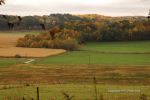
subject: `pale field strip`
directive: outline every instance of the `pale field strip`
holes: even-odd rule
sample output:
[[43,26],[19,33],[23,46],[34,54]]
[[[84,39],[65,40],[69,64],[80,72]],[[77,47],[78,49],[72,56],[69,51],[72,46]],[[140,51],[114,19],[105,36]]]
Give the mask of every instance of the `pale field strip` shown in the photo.
[[27,48],[15,47],[18,39],[19,37],[23,37],[23,35],[9,34],[0,34],[0,57],[15,57],[15,55],[20,55],[22,57],[44,57],[56,55],[61,54],[66,52],[66,50],[60,49],[52,49],[36,48]]

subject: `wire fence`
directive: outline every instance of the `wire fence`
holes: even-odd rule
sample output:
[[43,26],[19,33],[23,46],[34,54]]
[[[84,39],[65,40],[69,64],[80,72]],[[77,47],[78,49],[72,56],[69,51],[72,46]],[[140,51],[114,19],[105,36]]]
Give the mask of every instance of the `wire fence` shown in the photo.
[[[18,95],[14,96],[14,94],[12,97],[10,93],[10,96],[6,96],[2,99],[0,99],[1,100],[150,100],[150,96],[146,94],[142,93],[142,91],[140,90],[124,89],[109,89],[102,92],[101,93],[99,88],[97,88],[96,82],[95,80],[95,84],[94,84],[92,89],[94,90],[88,91],[87,90],[88,94],[89,95],[84,95],[84,92],[79,90],[79,87],[76,92],[79,92],[78,95],[72,94],[71,90],[66,92],[62,91],[58,91],[62,93],[56,93],[54,97],[53,96],[52,94],[48,94],[51,92],[53,92],[53,89],[49,88],[50,89],[48,93],[48,91],[48,89],[44,91],[42,90],[45,90],[41,87],[37,87],[35,88],[34,86],[34,94],[31,98],[31,95],[29,96],[28,97],[26,93],[26,96],[16,96]],[[44,95],[47,95],[48,98],[43,98]],[[24,91],[23,87],[22,89],[22,93]],[[57,96],[58,94],[58,98],[54,98]],[[30,91],[25,91],[28,92],[32,92]],[[16,91],[11,91],[14,92]],[[59,95],[60,94],[62,95]],[[59,97],[60,96],[62,97]]]

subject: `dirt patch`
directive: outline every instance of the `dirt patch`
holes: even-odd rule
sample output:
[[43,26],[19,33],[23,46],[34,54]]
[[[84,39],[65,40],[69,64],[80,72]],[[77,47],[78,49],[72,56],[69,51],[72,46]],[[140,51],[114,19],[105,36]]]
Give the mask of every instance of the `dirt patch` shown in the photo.
[[18,55],[22,57],[45,57],[49,56],[56,55],[66,52],[66,50],[58,49],[51,49],[35,48],[27,48],[15,47],[17,42],[18,38],[23,37],[23,35],[5,34],[0,34],[0,57],[16,57],[14,56]]

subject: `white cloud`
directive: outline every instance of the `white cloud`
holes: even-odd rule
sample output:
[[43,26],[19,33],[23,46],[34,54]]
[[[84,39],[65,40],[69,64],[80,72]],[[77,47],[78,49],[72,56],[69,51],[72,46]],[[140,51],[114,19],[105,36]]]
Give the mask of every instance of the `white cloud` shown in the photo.
[[71,13],[76,14],[91,13],[95,13],[109,15],[113,16],[128,15],[146,15],[148,12],[149,7],[150,9],[150,0],[6,0],[6,5],[0,6],[0,12],[1,14],[5,14],[24,15],[40,15],[54,13]]

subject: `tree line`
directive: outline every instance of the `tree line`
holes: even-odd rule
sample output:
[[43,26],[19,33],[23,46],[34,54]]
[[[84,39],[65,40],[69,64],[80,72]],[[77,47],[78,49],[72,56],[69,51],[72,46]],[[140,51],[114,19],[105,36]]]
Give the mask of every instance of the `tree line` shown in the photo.
[[0,30],[48,30],[52,29],[57,26],[58,27],[63,30],[64,29],[72,30],[77,31],[81,34],[80,39],[80,41],[119,41],[138,40],[149,40],[150,38],[150,24],[149,20],[145,17],[110,17],[98,15],[81,15],[61,14],[50,14],[52,15],[42,16],[26,16],[24,17],[16,16],[0,15]]

